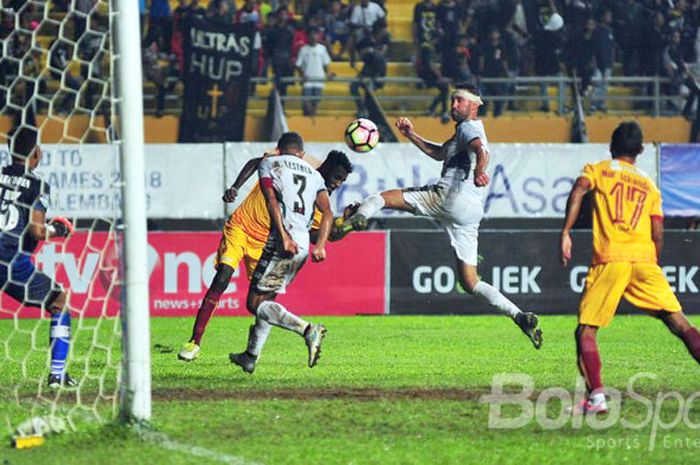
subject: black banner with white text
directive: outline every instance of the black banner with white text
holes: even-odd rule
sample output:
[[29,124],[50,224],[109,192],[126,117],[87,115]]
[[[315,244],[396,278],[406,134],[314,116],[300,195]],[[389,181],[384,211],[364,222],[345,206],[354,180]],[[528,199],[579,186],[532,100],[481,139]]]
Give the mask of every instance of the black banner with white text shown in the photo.
[[[525,311],[533,311],[539,314],[576,314],[591,255],[591,231],[578,231],[571,233],[574,244],[573,259],[567,268],[562,268],[558,261],[559,231],[515,231],[481,231],[479,235],[479,260],[478,271],[481,278],[495,287]],[[390,314],[478,314],[496,312],[491,307],[465,292],[460,285],[455,266],[456,261],[447,234],[435,231],[391,232],[391,251]],[[700,232],[666,231],[661,267],[687,313],[700,313]],[[637,312],[630,305],[623,301],[617,313]]]
[[184,26],[184,52],[185,56],[184,79],[184,104],[180,119],[179,142],[210,142],[239,141],[243,140],[250,77],[252,72],[254,58],[255,24],[251,23],[235,24],[227,24],[198,17],[190,17]]

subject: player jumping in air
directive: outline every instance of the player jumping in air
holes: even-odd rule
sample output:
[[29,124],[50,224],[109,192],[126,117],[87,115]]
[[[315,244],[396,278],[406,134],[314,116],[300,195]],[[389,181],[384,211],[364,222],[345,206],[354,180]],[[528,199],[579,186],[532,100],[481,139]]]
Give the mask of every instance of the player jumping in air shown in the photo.
[[364,200],[354,215],[337,228],[342,232],[367,228],[367,220],[384,208],[404,211],[433,218],[443,226],[448,234],[456,256],[458,275],[463,288],[511,317],[538,350],[542,344],[542,335],[536,314],[523,312],[512,302],[492,286],[480,280],[477,271],[477,241],[479,224],[483,216],[482,191],[489,181],[486,171],[489,159],[488,145],[482,121],[476,119],[478,107],[483,104],[478,88],[470,83],[458,85],[451,97],[451,117],[457,124],[455,135],[442,144],[428,141],[415,132],[413,124],[408,118],[402,117],[396,121],[396,128],[427,156],[444,163],[441,176],[437,184],[403,189],[394,189],[371,195]]
[[65,218],[56,217],[46,224],[46,213],[49,203],[49,185],[33,172],[42,158],[42,152],[37,143],[37,131],[27,127],[21,127],[16,131],[9,144],[13,164],[3,167],[0,182],[0,290],[26,306],[43,308],[51,313],[49,336],[51,355],[51,363],[48,387],[75,386],[76,382],[66,371],[66,362],[70,348],[71,318],[66,302],[66,296],[60,285],[47,275],[35,269],[31,258],[40,241],[69,236],[73,231],[73,225]]
[[271,220],[270,232],[261,257],[255,270],[251,281],[247,298],[247,309],[257,317],[255,323],[250,329],[246,352],[230,354],[229,359],[248,373],[252,373],[272,326],[277,326],[304,336],[308,350],[308,365],[313,368],[320,355],[321,344],[327,329],[321,324],[310,324],[290,312],[282,305],[274,301],[278,293],[284,293],[306,260],[310,241],[309,231],[315,205],[321,212],[322,218],[311,260],[318,263],[326,258],[325,245],[328,239],[333,221],[328,192],[322,175],[303,159],[303,141],[299,133],[284,133],[277,144],[281,155],[262,159],[258,171],[261,187]]
[[569,194],[565,224],[561,233],[560,253],[562,265],[566,266],[571,258],[572,241],[570,231],[580,211],[583,195],[593,190],[593,257],[585,282],[585,288],[580,302],[576,338],[578,367],[587,384],[588,398],[572,409],[575,414],[602,413],[608,411],[601,378],[601,363],[596,340],[598,328],[608,326],[622,297],[663,322],[673,334],[680,338],[696,361],[700,362],[700,332],[689,323],[658,263],[663,243],[663,219],[661,194],[651,178],[635,166],[636,158],[643,150],[643,132],[636,122],[623,122],[613,132],[610,147],[612,159],[586,165]]
[[[229,218],[224,227],[221,241],[217,252],[216,265],[217,271],[197,313],[190,340],[184,344],[178,355],[179,360],[190,361],[195,360],[200,352],[201,341],[207,325],[238,264],[243,259],[246,267],[247,277],[251,278],[259,260],[270,231],[270,218],[261,188],[258,183]],[[324,180],[329,195],[343,183],[352,171],[352,166],[344,152],[331,150],[323,163],[305,154],[303,159],[316,168]],[[238,191],[248,179],[258,168],[263,157],[250,159],[242,169],[234,183],[224,194],[223,200],[230,203],[235,201]],[[312,226],[312,240],[314,242],[320,226],[321,212],[314,209],[314,222]]]

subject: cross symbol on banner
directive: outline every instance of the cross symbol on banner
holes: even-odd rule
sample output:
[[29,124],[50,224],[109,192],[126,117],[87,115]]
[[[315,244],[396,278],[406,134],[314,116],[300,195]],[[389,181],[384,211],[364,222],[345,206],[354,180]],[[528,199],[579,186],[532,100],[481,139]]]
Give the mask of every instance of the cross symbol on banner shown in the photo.
[[218,113],[217,111],[218,107],[218,100],[220,96],[225,94],[219,89],[218,84],[214,84],[211,90],[209,90],[206,94],[212,98],[211,109],[211,117],[215,119]]

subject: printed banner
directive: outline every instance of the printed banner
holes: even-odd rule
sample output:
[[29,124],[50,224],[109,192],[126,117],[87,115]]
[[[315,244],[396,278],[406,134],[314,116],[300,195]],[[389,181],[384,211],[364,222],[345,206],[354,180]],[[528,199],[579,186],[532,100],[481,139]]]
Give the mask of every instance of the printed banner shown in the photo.
[[[221,200],[223,181],[223,144],[152,144],[145,146],[145,159],[146,171],[144,175],[146,190],[147,214],[149,218],[187,218],[218,219],[224,216],[224,206]],[[51,201],[48,216],[64,216],[70,218],[116,218],[121,216],[120,168],[118,161],[117,147],[104,144],[88,144],[84,145],[42,145],[42,161],[36,171],[51,187]],[[6,147],[0,147],[0,165],[10,164],[10,156]]]
[[666,216],[684,216],[689,217],[700,216],[700,144],[661,144],[660,149],[660,166],[661,188],[663,200],[663,209]]
[[[367,232],[353,234],[341,241],[327,245],[328,259],[321,263],[306,263],[286,293],[277,299],[295,313],[307,315],[385,314],[385,254],[386,232]],[[150,282],[150,307],[152,316],[194,316],[215,273],[214,259],[221,235],[217,232],[154,232],[149,234],[148,259]],[[71,307],[88,318],[104,314],[115,315],[119,310],[120,289],[118,276],[119,262],[113,234],[95,232],[90,234],[78,233],[64,242],[52,241],[43,244],[36,256],[37,267],[56,279],[68,292]],[[245,307],[248,284],[244,269],[239,267],[221,299],[217,315],[249,315]],[[19,312],[20,317],[39,317],[40,309],[21,307],[10,297],[0,293],[0,318],[8,318]]]
[[254,23],[228,24],[191,15],[185,23],[183,30],[185,66],[184,77],[184,104],[180,119],[179,142],[242,141],[243,137],[248,95],[248,86],[254,59],[257,64],[257,55],[254,51],[256,28]]
[[[491,183],[483,191],[486,217],[495,218],[539,217],[544,218],[563,218],[569,191],[584,165],[609,158],[609,146],[605,144],[490,144],[491,156],[489,168]],[[334,210],[339,213],[349,202],[361,200],[373,193],[388,189],[423,185],[436,182],[440,176],[442,164],[426,156],[411,144],[403,143],[382,143],[370,153],[362,154],[351,152],[343,142],[333,143],[308,143],[305,147],[305,152],[323,161],[330,149],[346,151],[354,167],[354,172],[349,176],[347,182],[331,198]],[[244,163],[250,158],[260,156],[267,149],[274,148],[274,143],[226,144],[226,185],[232,184]],[[657,180],[656,148],[649,143],[638,161],[640,168]],[[388,217],[408,214],[384,210],[378,216]],[[253,181],[247,184],[240,198],[253,185]]]
[[[576,314],[580,297],[591,256],[591,232],[573,232],[574,251],[572,263],[565,269],[558,263],[559,231],[481,231],[479,235],[479,247],[481,262],[478,267],[481,278],[499,290],[521,308],[541,314]],[[495,314],[496,310],[465,292],[460,285],[455,270],[455,260],[448,236],[444,233],[433,231],[417,232],[391,232],[391,271],[390,314]],[[666,231],[662,268],[685,310],[690,313],[700,313],[700,233],[676,231]],[[619,312],[632,311],[631,306],[623,304]]]

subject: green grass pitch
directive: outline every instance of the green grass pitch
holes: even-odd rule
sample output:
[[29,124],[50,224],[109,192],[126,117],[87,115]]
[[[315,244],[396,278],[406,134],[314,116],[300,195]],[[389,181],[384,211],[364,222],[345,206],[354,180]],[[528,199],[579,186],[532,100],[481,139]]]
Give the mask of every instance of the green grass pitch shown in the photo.
[[[87,425],[81,432],[49,437],[46,445],[26,451],[9,448],[9,427],[5,426],[5,444],[0,450],[2,464],[252,464],[550,464],[696,463],[700,448],[700,400],[687,404],[686,420],[669,429],[656,423],[672,424],[679,410],[679,401],[670,399],[657,408],[658,395],[676,390],[683,401],[700,388],[698,368],[680,341],[671,336],[661,323],[644,316],[619,316],[599,336],[605,384],[624,391],[631,376],[644,371],[656,376],[639,380],[635,390],[650,401],[648,405],[623,394],[620,417],[642,428],[624,427],[619,420],[605,430],[576,424],[565,414],[563,425],[550,430],[534,419],[518,429],[489,429],[489,412],[493,405],[479,399],[490,391],[493,376],[500,373],[523,373],[534,379],[533,402],[546,388],[561,387],[573,393],[577,381],[573,336],[575,316],[542,317],[545,346],[538,352],[507,318],[496,316],[470,317],[393,317],[311,318],[326,324],[329,330],[318,367],[306,368],[306,350],[301,337],[274,328],[255,373],[249,376],[227,362],[227,353],[243,350],[250,318],[213,318],[205,335],[200,359],[190,364],[176,360],[176,352],[189,335],[192,318],[152,319],[153,430],[138,433],[131,427]],[[0,370],[1,410],[13,412],[8,393],[18,376],[16,364],[2,362]],[[554,399],[538,410],[556,419],[563,405]],[[12,337],[9,346],[18,352],[30,342]],[[504,405],[503,417],[516,417],[521,409]],[[0,320],[0,335],[12,333],[10,322]],[[46,327],[36,328],[38,346],[44,342]],[[78,339],[76,352],[87,349],[87,338]]]

